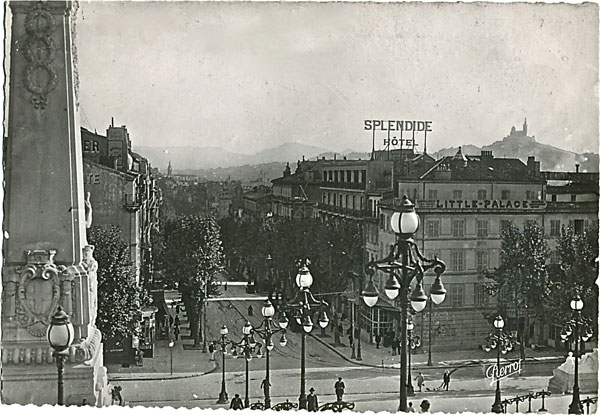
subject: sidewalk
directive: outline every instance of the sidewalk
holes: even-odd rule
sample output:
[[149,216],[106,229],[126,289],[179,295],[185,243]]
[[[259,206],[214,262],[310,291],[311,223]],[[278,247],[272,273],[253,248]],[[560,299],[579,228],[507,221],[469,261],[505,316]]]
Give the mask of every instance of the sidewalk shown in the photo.
[[[145,380],[176,379],[200,376],[213,372],[217,367],[216,363],[210,360],[210,354],[196,349],[187,349],[183,346],[193,345],[193,341],[190,337],[189,324],[183,305],[179,315],[181,333],[173,348],[169,348],[169,340],[160,340],[156,341],[153,358],[144,358],[143,366],[132,366],[124,368],[119,365],[107,365],[109,381]],[[174,318],[176,313],[171,300],[169,310]]]
[[[352,350],[342,338],[342,345],[335,345],[332,336],[324,338],[317,334],[312,334],[313,338],[325,345],[347,361],[362,366],[384,368],[400,368],[400,355],[392,356],[391,349],[382,347],[378,349],[375,344],[370,344],[363,339],[361,343],[361,354],[362,360],[351,359]],[[414,350],[411,356],[411,367],[444,369],[464,366],[476,362],[481,363],[485,362],[494,363],[496,358],[494,353],[488,353],[479,349],[470,350],[439,352],[441,351],[432,351],[432,366],[427,366],[428,356],[427,350]],[[526,349],[526,361],[549,361],[561,363],[566,360],[563,352],[552,350],[543,351]],[[513,360],[518,358],[519,350],[513,350],[512,352],[501,357]],[[355,353],[357,353],[357,345],[355,345]]]

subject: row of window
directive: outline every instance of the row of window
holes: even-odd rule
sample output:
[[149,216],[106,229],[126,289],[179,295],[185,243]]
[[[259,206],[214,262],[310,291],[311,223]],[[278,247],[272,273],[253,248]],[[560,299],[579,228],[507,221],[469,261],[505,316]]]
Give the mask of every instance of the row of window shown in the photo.
[[323,203],[328,205],[351,209],[356,210],[361,210],[363,205],[363,197],[354,195],[344,194],[340,194],[328,192],[323,192],[322,197]]
[[366,170],[327,170],[323,172],[324,181],[327,182],[365,183],[366,181]]
[[[441,232],[441,219],[427,219],[425,233],[429,237],[439,237]],[[451,236],[459,238],[465,236],[466,224],[465,219],[453,219],[451,222]],[[476,220],[477,237],[482,238],[488,237],[490,233],[490,225],[489,220],[481,219],[483,220]],[[590,222],[582,219],[568,220],[568,225],[573,228],[576,234],[580,234],[590,227]],[[549,237],[556,237],[560,236],[562,226],[567,224],[558,219],[551,219],[549,222],[550,226],[549,233]],[[510,220],[501,220],[499,232],[501,234],[511,226],[514,222]],[[537,225],[537,220],[525,220],[525,226],[530,226]],[[390,227],[386,223],[385,227]]]
[[[543,194],[541,190],[525,190],[525,200],[543,200]],[[477,200],[488,200],[488,193],[486,189],[477,190]],[[438,189],[428,189],[428,200],[438,200]],[[454,200],[463,200],[463,190],[459,189],[455,189],[452,193]],[[501,200],[511,200],[511,190],[501,190]]]

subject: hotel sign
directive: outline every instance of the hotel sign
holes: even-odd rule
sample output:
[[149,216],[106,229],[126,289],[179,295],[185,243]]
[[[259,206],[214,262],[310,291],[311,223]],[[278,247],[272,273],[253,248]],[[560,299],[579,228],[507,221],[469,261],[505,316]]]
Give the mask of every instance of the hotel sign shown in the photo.
[[432,209],[440,209],[463,210],[467,209],[471,210],[475,209],[490,210],[523,209],[544,209],[546,206],[546,202],[538,200],[417,200],[417,208]]
[[496,364],[491,365],[485,368],[485,377],[490,380],[490,385],[492,385],[499,380],[506,378],[510,376],[521,372],[522,368],[522,361],[520,358],[519,360],[500,367]]
[[[427,133],[432,131],[431,127],[432,121],[402,120],[364,120],[364,131],[372,131],[373,139],[373,146],[374,148],[376,131],[383,131],[387,132],[387,138],[383,138],[383,144],[387,150],[390,146],[404,148],[414,148],[419,145],[415,141],[415,134],[420,133],[424,134],[426,144]],[[411,133],[410,137],[404,137],[404,133]]]

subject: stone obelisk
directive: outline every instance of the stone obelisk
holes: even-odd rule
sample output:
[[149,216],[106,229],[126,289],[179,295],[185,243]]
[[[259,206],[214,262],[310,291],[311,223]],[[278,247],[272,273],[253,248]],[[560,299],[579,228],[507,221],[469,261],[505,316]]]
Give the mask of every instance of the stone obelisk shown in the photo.
[[4,262],[2,273],[2,402],[7,403],[55,404],[57,399],[57,371],[46,334],[51,317],[60,305],[67,312],[75,329],[75,337],[64,372],[64,400],[66,404],[102,405],[106,400],[106,370],[103,365],[101,335],[95,324],[97,306],[96,279],[97,264],[93,257],[93,247],[86,245],[86,219],[90,221],[91,207],[84,202],[83,179],[83,163],[74,78],[72,18],[74,13],[72,1],[52,1],[44,2],[14,1],[9,3],[12,20],[10,32],[11,42],[8,96],[9,102],[7,143],[5,147]]

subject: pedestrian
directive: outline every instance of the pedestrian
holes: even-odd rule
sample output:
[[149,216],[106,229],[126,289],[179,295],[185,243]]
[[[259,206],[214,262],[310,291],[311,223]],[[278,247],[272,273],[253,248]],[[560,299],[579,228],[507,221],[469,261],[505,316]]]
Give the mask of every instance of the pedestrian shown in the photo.
[[112,390],[111,389],[112,405],[113,405],[117,402],[118,402],[119,406],[122,406],[123,400],[121,394],[122,387],[118,386],[114,386]]
[[215,360],[214,357],[216,351],[214,343],[210,343],[209,346],[209,351],[211,355],[211,356],[210,360],[213,361]]
[[378,350],[382,339],[380,334],[378,332],[375,338],[376,342],[376,347]]
[[172,326],[174,322],[173,316],[171,315],[169,315],[169,326]]
[[177,315],[174,320],[174,323],[176,327],[180,325],[180,319],[178,315]]
[[391,345],[392,352],[392,356],[395,356],[397,353],[397,343],[395,338],[392,338]]
[[267,380],[266,378],[262,380],[260,387],[263,389],[264,394],[265,398],[268,394],[269,387],[272,386]]
[[310,392],[308,396],[307,395],[308,411],[311,412],[317,412],[318,410],[318,396],[314,393],[315,389],[311,387],[309,391]]
[[237,410],[241,410],[244,408],[243,403],[241,399],[239,394],[235,394],[235,396],[232,400],[230,405],[230,409]]
[[448,391],[450,379],[450,374],[448,370],[447,369],[444,373],[443,378],[443,382],[442,387],[444,387],[446,391]]
[[352,347],[353,345],[353,336],[351,332],[348,334],[349,346]]
[[342,402],[342,400],[345,388],[345,385],[341,377],[339,377],[337,382],[336,382],[334,386],[337,399],[338,402]]
[[420,371],[419,373],[415,379],[417,381],[417,385],[419,388],[419,392],[422,392],[422,388],[424,384],[424,377],[422,373]]
[[253,308],[250,304],[250,306],[248,306],[248,316],[253,316]]
[[413,406],[413,404],[414,403],[410,402],[408,404],[407,412],[415,412],[415,410]]
[[180,332],[179,326],[176,325],[174,329],[174,340],[177,341],[179,336]]
[[180,312],[180,306],[181,305],[177,304],[175,310],[176,310],[176,314],[179,314]]
[[430,402],[426,399],[422,401],[420,405],[421,413],[428,413],[430,408]]
[[226,292],[228,288],[228,286],[227,281],[226,283],[225,281],[224,288]]
[[144,356],[144,352],[141,350],[140,350],[137,355],[137,365],[139,366],[143,366]]

